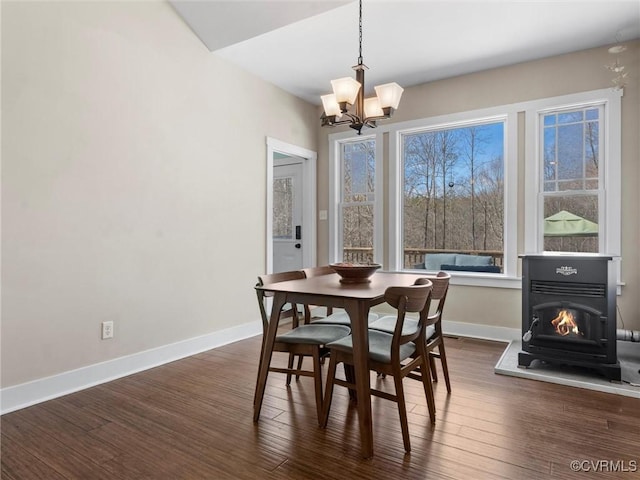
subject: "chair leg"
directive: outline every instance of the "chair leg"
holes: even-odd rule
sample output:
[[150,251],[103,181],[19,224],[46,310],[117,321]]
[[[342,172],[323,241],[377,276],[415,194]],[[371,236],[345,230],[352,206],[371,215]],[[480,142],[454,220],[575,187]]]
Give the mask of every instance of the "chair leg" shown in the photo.
[[407,453],[411,451],[406,408],[403,386],[402,382],[403,382],[402,376],[399,374],[394,374],[394,378],[396,397],[401,425],[404,447]]
[[[259,373],[262,362],[264,351],[264,345],[265,341],[264,339],[264,335],[263,335],[261,344],[261,348],[258,366],[258,371]],[[259,378],[257,378],[256,381],[256,386],[254,392],[254,396],[253,405],[255,406],[257,398],[257,397]]]
[[328,366],[326,385],[324,398],[323,403],[323,410],[322,419],[320,423],[320,428],[326,428],[328,420],[332,399],[333,390],[337,364],[336,356],[333,352],[329,357],[329,368]]
[[446,387],[448,393],[451,393],[451,388],[446,357],[444,342],[439,345],[439,350],[440,358],[442,366],[443,374],[445,378]]
[[431,376],[429,371],[430,369],[426,364],[423,373],[421,376],[424,389],[427,401],[430,419],[431,423],[435,425],[436,418],[436,414],[435,401]]
[[[355,371],[353,365],[347,363],[343,363],[345,374],[345,378],[348,383],[355,385]],[[349,396],[351,401],[357,404],[357,394],[355,389],[349,388],[348,390]]]
[[[319,425],[322,426],[324,410],[323,405],[322,371],[321,370],[320,356],[319,347],[313,352],[314,385],[317,415]],[[302,356],[299,358],[302,359]]]
[[[297,370],[302,370],[302,368],[304,357],[303,355],[299,355],[298,360]],[[296,380],[297,382],[300,378],[300,374],[296,374]]]
[[425,394],[427,401],[429,414],[431,423],[435,425],[435,418],[436,414],[435,401],[433,390],[431,369],[429,360],[431,356],[424,346],[423,348],[418,348],[418,354],[421,358],[422,363],[419,367],[421,373],[420,377],[422,381]]
[[436,367],[434,356],[429,352],[427,356],[428,362],[427,368],[430,370],[432,376],[433,382],[438,382],[437,372]]
[[[293,353],[289,353],[288,364],[288,369],[291,370],[293,369],[294,360],[295,356]],[[286,378],[286,386],[290,386],[292,375],[291,373],[287,373]]]
[[[297,328],[299,325],[300,316],[296,305],[294,303],[293,307],[292,328]],[[293,368],[294,359],[295,355],[290,353],[289,357],[288,366],[290,370]],[[302,366],[303,356],[299,354],[298,366],[298,370],[300,370]],[[290,386],[292,376],[291,374],[287,374],[286,386]],[[296,375],[296,380],[299,380],[300,375]]]

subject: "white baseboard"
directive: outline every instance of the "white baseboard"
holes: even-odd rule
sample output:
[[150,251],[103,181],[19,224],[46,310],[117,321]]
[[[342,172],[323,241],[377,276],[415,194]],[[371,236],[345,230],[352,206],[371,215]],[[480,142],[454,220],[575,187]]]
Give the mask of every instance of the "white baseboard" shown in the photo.
[[486,340],[503,341],[508,343],[513,340],[520,339],[522,334],[520,329],[514,328],[475,324],[444,320],[442,326],[444,335],[467,337]]
[[220,331],[122,357],[18,385],[0,389],[0,415],[7,413],[126,376],[231,343],[261,334],[263,329],[260,321],[241,325]]
[[[209,334],[107,361],[7,388],[0,390],[0,415],[7,413],[107,382],[180,359],[237,341],[245,339],[262,333],[261,322],[252,322]],[[444,334],[450,335],[508,342],[521,337],[520,329],[466,323],[444,320],[443,325]]]

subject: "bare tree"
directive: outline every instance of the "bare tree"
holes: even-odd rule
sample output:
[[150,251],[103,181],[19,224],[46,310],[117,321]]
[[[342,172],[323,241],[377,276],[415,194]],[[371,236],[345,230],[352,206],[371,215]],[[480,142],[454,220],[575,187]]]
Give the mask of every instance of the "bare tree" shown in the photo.
[[497,249],[502,248],[504,232],[504,162],[502,156],[493,158],[491,162],[485,164],[478,174],[478,178],[477,187],[484,214],[484,223],[483,248],[488,249]]
[[483,126],[477,126],[475,132],[469,133],[470,127],[437,130],[404,136],[404,139],[404,246],[408,249],[420,247],[451,251],[465,251],[478,250],[481,244],[484,249],[501,250],[503,246],[503,203],[502,165],[495,166],[502,161],[502,156],[490,161],[486,160],[481,148],[485,135],[490,135]]
[[478,164],[478,158],[483,152],[482,146],[487,143],[487,139],[483,132],[482,126],[471,126],[461,130],[461,140],[464,144],[464,148],[462,148],[463,155],[466,159],[470,179],[469,177],[471,208],[471,237],[472,249],[476,250],[476,194],[477,170],[483,166]]
[[425,249],[428,245],[430,218],[436,187],[436,164],[437,160],[435,139],[433,135],[425,134],[405,136],[405,198],[420,199],[417,203],[423,205],[422,227],[423,231],[422,245]]
[[441,130],[436,132],[438,145],[439,161],[442,188],[441,193],[442,197],[443,209],[442,243],[441,248],[445,250],[446,246],[447,219],[446,218],[446,197],[448,182],[447,177],[453,168],[458,159],[458,152],[459,132],[455,130]]
[[597,178],[598,174],[599,154],[599,136],[598,138],[599,131],[598,122],[587,122],[585,134],[586,136],[586,157],[587,164],[585,170],[586,178]]
[[373,248],[373,227],[374,223],[373,208],[373,197],[375,193],[375,142],[371,140],[359,142],[345,145],[343,160],[343,190],[342,194],[343,244],[345,248]]

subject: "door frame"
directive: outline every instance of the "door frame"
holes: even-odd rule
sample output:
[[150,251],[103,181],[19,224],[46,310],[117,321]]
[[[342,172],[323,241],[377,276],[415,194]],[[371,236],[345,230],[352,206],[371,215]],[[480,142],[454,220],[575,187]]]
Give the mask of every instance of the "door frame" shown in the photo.
[[273,273],[273,181],[274,157],[276,153],[298,157],[302,159],[303,176],[302,217],[303,265],[310,267],[315,265],[317,256],[316,247],[316,173],[317,153],[313,151],[294,145],[286,143],[271,137],[266,137],[267,148],[266,197],[266,236],[265,240],[266,250],[266,273]]

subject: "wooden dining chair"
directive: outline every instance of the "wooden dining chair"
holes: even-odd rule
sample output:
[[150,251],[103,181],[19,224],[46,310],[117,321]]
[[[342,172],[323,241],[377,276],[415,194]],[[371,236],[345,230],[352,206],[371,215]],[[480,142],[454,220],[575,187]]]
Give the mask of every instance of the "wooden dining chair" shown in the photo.
[[[283,352],[289,354],[287,368],[268,366],[267,372],[283,373],[287,375],[286,385],[290,385],[292,375],[313,377],[318,422],[322,422],[323,404],[323,397],[322,376],[320,360],[322,356],[328,353],[326,344],[337,340],[350,334],[350,328],[342,325],[299,324],[299,313],[296,304],[291,304],[291,310],[293,317],[292,328],[276,336],[272,352]],[[267,312],[266,299],[274,294],[270,292],[256,289],[263,327],[263,337],[260,356],[260,364],[262,364],[265,346],[265,340],[271,315]],[[305,278],[303,271],[293,271],[259,276],[257,286],[261,286],[280,282]],[[313,370],[302,370],[301,362],[294,368],[294,356],[309,357],[313,358]],[[254,396],[254,406],[257,400]],[[256,393],[258,390],[258,385],[256,385]],[[265,376],[264,383],[268,380]]]
[[432,301],[437,301],[434,312],[429,315],[426,326],[425,335],[427,343],[426,348],[429,355],[430,369],[433,381],[437,383],[438,379],[435,362],[435,358],[440,359],[447,392],[451,394],[451,387],[446,356],[442,324],[443,312],[449,287],[451,275],[445,272],[439,272],[436,277],[430,278],[433,284]]
[[[427,365],[428,359],[426,351],[425,328],[432,286],[430,281],[424,280],[412,286],[386,288],[384,297],[386,302],[397,310],[395,329],[392,334],[376,330],[369,329],[369,369],[390,376],[394,377],[395,394],[371,388],[371,394],[397,403],[399,413],[404,446],[407,452],[411,451],[403,383],[403,379],[417,367]],[[345,368],[354,366],[352,335],[325,345],[330,349],[330,361],[327,376],[327,383],[324,401],[324,412],[321,427],[327,427],[334,385],[340,385],[355,391],[356,386],[354,382],[336,378],[336,368],[338,363],[345,363]],[[419,313],[417,327],[410,332],[404,330],[405,315],[410,312]],[[423,376],[423,383],[425,394],[431,404],[433,401],[429,376]]]
[[[434,358],[440,359],[447,390],[451,394],[451,388],[444,344],[444,337],[442,331],[442,317],[451,277],[449,273],[441,271],[436,276],[427,276],[433,286],[431,296],[431,306],[435,306],[429,314],[425,323],[425,349],[428,355],[429,364],[426,368],[421,365],[408,375],[411,378],[422,381],[422,372],[430,372],[429,376],[434,383],[438,380]],[[389,333],[394,331],[396,324],[396,316],[384,316],[372,324],[369,328]],[[410,332],[418,328],[418,320],[407,318],[404,323],[405,331]],[[435,404],[429,404],[429,411],[432,422],[435,422]]]
[[[326,307],[326,315],[323,317],[312,318],[309,311],[308,315],[311,323],[341,325],[350,326],[350,319],[348,314],[342,310],[334,312],[332,307]],[[308,279],[309,278],[337,273],[332,267],[328,265],[306,268],[302,269]],[[368,318],[368,323],[370,324],[377,320],[380,316],[375,313],[369,311]]]

